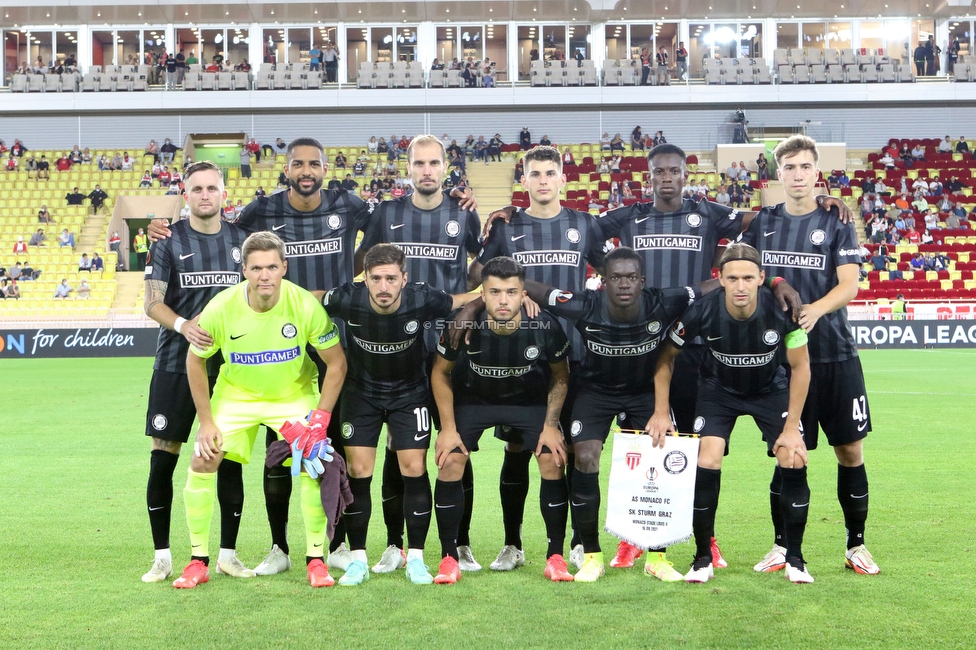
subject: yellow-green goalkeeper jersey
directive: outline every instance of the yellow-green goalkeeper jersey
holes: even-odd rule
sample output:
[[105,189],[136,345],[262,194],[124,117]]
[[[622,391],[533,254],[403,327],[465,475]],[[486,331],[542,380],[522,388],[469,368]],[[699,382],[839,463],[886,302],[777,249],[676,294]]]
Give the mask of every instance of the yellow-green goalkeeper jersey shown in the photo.
[[221,367],[213,395],[213,400],[290,400],[301,394],[317,394],[317,369],[305,352],[306,343],[317,349],[326,349],[340,343],[338,330],[321,305],[309,292],[286,280],[282,280],[279,301],[270,311],[262,313],[254,311],[247,302],[247,281],[221,292],[208,303],[200,317],[199,326],[211,334],[214,344],[203,351],[191,345],[192,353],[204,359],[222,351],[225,362]]

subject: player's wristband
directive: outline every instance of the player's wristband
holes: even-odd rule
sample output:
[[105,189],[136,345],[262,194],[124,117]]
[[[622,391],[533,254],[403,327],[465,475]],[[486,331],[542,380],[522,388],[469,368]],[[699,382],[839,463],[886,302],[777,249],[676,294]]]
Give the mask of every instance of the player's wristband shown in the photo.
[[783,277],[778,276],[774,276],[767,279],[765,283],[765,286],[770,289],[774,289],[778,283],[785,281]]
[[173,329],[178,333],[182,334],[181,330],[183,326],[186,322],[186,318],[178,317],[174,323]]

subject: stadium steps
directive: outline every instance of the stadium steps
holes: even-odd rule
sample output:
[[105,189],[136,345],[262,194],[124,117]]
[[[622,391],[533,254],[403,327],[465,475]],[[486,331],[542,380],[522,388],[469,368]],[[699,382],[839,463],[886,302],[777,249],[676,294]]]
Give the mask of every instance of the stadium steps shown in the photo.
[[471,161],[467,163],[467,175],[479,205],[478,211],[483,220],[494,210],[511,204],[512,190],[512,180],[514,176],[515,159],[503,155],[502,162],[492,162],[488,166],[479,161]]
[[142,306],[137,304],[143,288],[144,274],[138,271],[130,271],[116,273],[116,292],[112,305],[112,309],[129,311]]
[[102,251],[105,247],[105,241],[104,234],[107,223],[107,214],[103,213],[93,215],[89,214],[81,228],[80,236],[77,242],[77,249],[83,252],[92,251]]

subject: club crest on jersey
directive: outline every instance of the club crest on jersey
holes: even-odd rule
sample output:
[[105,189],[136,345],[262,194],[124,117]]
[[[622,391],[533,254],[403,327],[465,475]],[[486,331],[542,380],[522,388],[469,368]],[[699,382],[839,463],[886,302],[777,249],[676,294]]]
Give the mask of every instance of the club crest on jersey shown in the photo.
[[341,434],[344,439],[350,439],[354,433],[354,426],[349,422],[343,422],[341,429]]
[[531,361],[539,357],[540,352],[538,346],[530,346],[525,349],[524,354],[525,358]]
[[231,251],[231,257],[235,263],[241,263],[242,259],[242,255],[240,247],[233,247]]
[[662,463],[665,470],[671,474],[679,474],[685,470],[689,465],[687,456],[683,452],[677,451],[672,451],[666,455]]
[[333,214],[328,216],[327,220],[327,224],[329,228],[334,230],[338,229],[341,225],[341,218],[339,214]]
[[703,428],[705,423],[705,419],[699,415],[695,420],[693,425],[693,429],[696,433],[700,432]]
[[653,335],[658,333],[661,329],[661,323],[658,321],[652,321],[647,324],[646,328],[648,333]]
[[297,329],[294,325],[290,323],[286,323],[282,328],[281,333],[284,338],[289,339],[295,338],[297,334]]
[[449,237],[455,237],[459,235],[461,230],[460,225],[456,220],[452,220],[447,222],[445,226],[445,231]]
[[166,429],[168,425],[168,421],[166,417],[162,414],[156,414],[153,418],[151,422],[154,429],[158,431],[162,431]]
[[810,241],[815,245],[819,245],[823,243],[826,238],[826,234],[824,230],[820,229],[816,229],[810,233]]
[[770,329],[763,333],[763,341],[768,345],[774,345],[778,343],[780,339],[779,333],[776,330]]
[[565,235],[567,240],[571,243],[575,244],[581,242],[581,235],[579,231],[575,228],[571,228],[566,231]]
[[413,334],[417,332],[419,328],[419,322],[416,320],[411,320],[405,324],[404,329],[407,334]]
[[702,222],[702,219],[700,215],[696,213],[692,213],[686,216],[686,220],[687,224],[691,227],[696,228],[700,226]]
[[581,433],[582,429],[582,424],[580,420],[574,420],[571,425],[571,437],[576,437]]

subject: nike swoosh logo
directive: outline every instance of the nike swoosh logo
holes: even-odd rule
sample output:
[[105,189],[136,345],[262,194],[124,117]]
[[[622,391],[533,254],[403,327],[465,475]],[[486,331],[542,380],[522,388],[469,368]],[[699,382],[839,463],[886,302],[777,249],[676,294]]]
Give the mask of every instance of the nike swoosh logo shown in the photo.
[[792,504],[792,507],[797,508],[807,507],[809,505],[809,501],[805,504],[796,504],[794,501]]
[[440,509],[447,509],[455,507],[455,504],[446,505],[436,504],[435,503],[435,508]]
[[585,331],[590,332],[598,332],[602,330],[599,328],[592,328],[588,326],[586,326],[585,329]]
[[196,544],[191,544],[191,548],[198,548],[202,545]]
[[695,511],[705,511],[709,510],[709,508],[694,508]]
[[423,513],[419,512],[413,511],[413,515],[416,516],[423,516],[427,515],[431,513],[431,511],[421,512]]
[[235,512],[234,515],[234,517],[239,517],[241,516],[241,512]]
[[161,510],[165,508],[165,506],[159,506],[154,508],[152,507],[148,508],[149,512]]
[[714,341],[719,340],[723,337],[720,336],[718,337],[706,337],[706,340],[709,341]]
[[363,514],[363,511],[352,512],[346,511],[343,514],[346,516],[350,516]]
[[555,504],[554,504],[550,502],[548,505],[548,506],[553,508],[555,507],[559,507],[563,505],[565,505],[569,502],[562,502]]
[[771,231],[769,232],[764,232],[764,237],[767,237],[772,235],[776,233],[778,231]]
[[511,237],[511,241],[517,241],[525,237],[526,236],[524,233],[523,235],[517,236],[513,236]]
[[476,354],[480,354],[483,352],[480,350],[473,351],[469,350],[465,353],[469,356],[478,355]]
[[179,257],[180,260],[184,260],[196,254],[194,253],[189,253],[191,254],[181,255]]
[[391,224],[390,227],[391,230],[402,228],[405,224]]
[[859,432],[864,430],[866,428],[867,424],[867,422],[865,422],[858,426],[858,430]]
[[521,483],[517,482],[511,483],[513,482],[508,482],[502,481],[501,485],[506,485],[510,486],[517,485],[521,485]]
[[284,224],[280,225],[273,225],[272,228],[273,231],[277,231],[285,227],[286,227],[287,224]]
[[420,441],[426,438],[431,434],[428,433],[420,436],[415,435],[414,438],[415,441]]
[[851,494],[851,498],[858,499],[862,499],[868,497],[868,494],[858,495],[860,496]]
[[236,340],[246,335],[246,332],[245,334],[235,335],[231,335],[230,338],[232,340]]
[[574,507],[581,507],[587,504],[583,503],[579,503],[571,502],[571,506]]
[[394,495],[394,496],[383,498],[382,501],[384,503],[396,499],[400,497],[400,495]]
[[323,544],[321,543],[315,543],[314,542],[313,547],[316,548],[322,547]]
[[635,224],[639,224],[649,219],[651,217],[647,216],[646,216],[641,218],[635,219]]
[[353,327],[360,327],[361,325],[357,323],[354,323],[350,321],[347,321],[347,325]]

